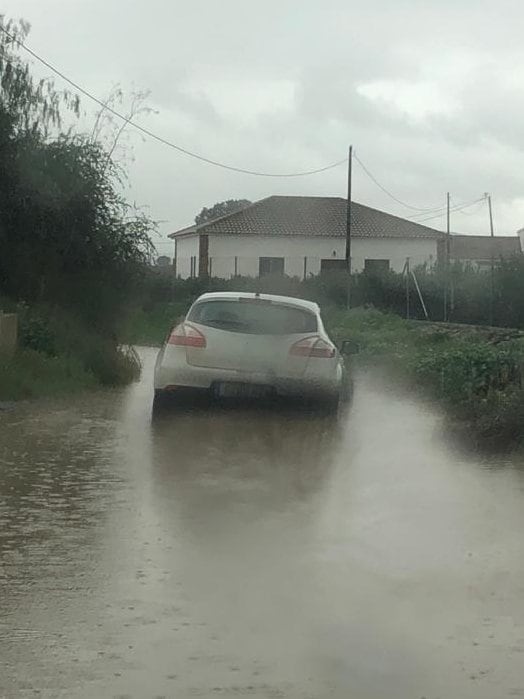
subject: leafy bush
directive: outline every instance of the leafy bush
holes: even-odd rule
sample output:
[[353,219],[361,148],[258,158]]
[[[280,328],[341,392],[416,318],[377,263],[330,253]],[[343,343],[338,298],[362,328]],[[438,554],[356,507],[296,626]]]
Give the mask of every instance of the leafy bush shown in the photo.
[[37,310],[31,309],[25,304],[19,304],[17,309],[18,317],[18,322],[19,342],[22,347],[40,352],[49,356],[56,356],[57,352],[56,340],[48,318]]
[[100,384],[108,386],[124,385],[139,378],[141,365],[139,358],[133,350],[129,348],[121,348],[99,342],[91,344],[84,355],[83,360],[86,369],[96,377]]
[[524,415],[524,392],[515,386],[512,390],[494,393],[489,399],[479,403],[475,424],[475,431],[477,442],[485,446],[497,448],[501,445],[506,446],[522,445],[524,441],[523,435]]
[[438,395],[457,404],[467,402],[476,406],[478,399],[486,398],[490,393],[507,391],[520,383],[520,365],[523,355],[522,350],[512,346],[495,346],[482,342],[453,342],[444,347],[437,346],[426,348],[423,352],[419,351],[410,363],[410,368],[416,377],[423,379],[433,390]]
[[78,363],[87,372],[103,385],[120,385],[136,379],[140,371],[140,363],[136,354],[132,350],[120,348],[115,337],[109,338],[91,329],[83,322],[72,314],[60,309],[51,309],[45,306],[30,308],[22,304],[18,306],[19,320],[19,344],[22,350],[32,350],[48,357],[62,357]]

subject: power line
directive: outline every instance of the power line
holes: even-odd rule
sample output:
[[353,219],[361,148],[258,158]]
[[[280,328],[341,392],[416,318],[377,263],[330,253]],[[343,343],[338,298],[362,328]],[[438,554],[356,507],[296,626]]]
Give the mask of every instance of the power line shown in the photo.
[[447,204],[442,206],[433,208],[434,209],[429,209],[422,213],[418,213],[412,214],[406,217],[410,220],[417,220],[431,214],[432,213],[436,214],[439,212],[446,212],[447,208]]
[[447,207],[445,206],[437,209],[429,210],[424,213],[420,213],[413,215],[407,216],[406,218],[412,221],[417,222],[424,219],[427,215],[433,214],[437,217],[446,213]]
[[[469,215],[468,213],[462,210],[484,201],[484,197],[473,200],[469,202],[464,202],[458,203],[450,207],[450,212],[457,212]],[[447,206],[444,206],[434,210],[434,215],[431,215],[430,218],[437,218],[446,214],[447,210]],[[416,214],[408,217],[411,220],[418,222],[427,218],[426,214]]]
[[[474,205],[483,200],[481,199],[475,199],[475,200],[465,204],[461,204],[460,206],[453,206],[449,209],[451,213],[462,213],[462,210]],[[431,221],[437,218],[441,218],[447,214],[447,210],[445,207],[444,211],[431,215],[424,218],[420,218],[416,219],[415,223],[422,223],[425,221]]]
[[459,210],[459,212],[463,215],[469,216],[478,214],[483,207],[483,206],[485,202],[485,198],[482,198],[478,203],[479,205],[474,209],[476,210],[470,211],[471,212]]
[[[385,193],[396,202],[405,207],[420,212],[408,217],[418,223],[432,220],[446,215],[447,210],[447,206],[423,208],[411,205],[399,199],[381,184],[362,162],[355,153],[354,157],[371,180]],[[450,208],[451,212],[463,213],[469,215],[464,209],[484,201],[484,197],[474,200],[470,202],[458,204]]]
[[[458,212],[462,213],[462,210],[468,208],[473,205],[478,203],[484,201],[484,198],[480,198],[471,202],[450,208],[450,212]],[[446,215],[447,211],[445,211],[435,215],[429,216],[425,218],[419,219],[415,223],[421,223],[432,220],[436,218],[440,218]]]
[[339,166],[347,162],[347,158],[335,162],[319,168],[299,172],[285,173],[270,173],[246,169],[226,164],[198,154],[168,140],[141,126],[108,105],[75,82],[31,49],[21,41],[9,33],[4,27],[0,25],[0,30],[10,39],[41,63],[82,94],[90,99],[107,111],[147,136],[185,155],[214,166],[231,171],[254,176],[278,178],[287,178],[307,176],[324,172]]
[[380,189],[392,199],[399,204],[405,207],[416,211],[428,213],[433,212],[440,209],[442,207],[425,207],[425,208],[414,206],[403,201],[398,198],[394,195],[380,183],[364,164],[356,154],[352,155],[357,161],[368,176],[374,183]]
[[427,210],[423,213],[419,213],[407,216],[406,218],[415,222],[431,214],[437,215],[439,213],[444,214],[448,208],[445,206]]

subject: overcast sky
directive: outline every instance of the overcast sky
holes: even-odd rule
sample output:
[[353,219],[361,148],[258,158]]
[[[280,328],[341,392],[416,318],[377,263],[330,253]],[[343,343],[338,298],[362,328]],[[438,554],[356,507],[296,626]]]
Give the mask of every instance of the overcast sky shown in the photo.
[[[522,38],[524,7],[522,0],[368,0],[359,3],[346,0],[71,0],[3,0],[3,11],[9,18],[25,17],[33,26],[27,45],[102,100],[117,82],[129,93],[134,89],[150,89],[148,104],[157,112],[139,116],[140,123],[165,138],[217,160],[250,169],[284,172],[315,168],[343,158],[350,142],[363,162],[396,197],[421,209],[442,206],[448,189],[454,202],[468,202],[489,191],[493,194],[496,234],[512,234],[524,225],[524,48]],[[129,132],[127,142],[134,147],[134,161],[129,163],[130,198],[149,208],[151,216],[162,221],[162,234],[189,224],[202,207],[227,198],[257,199],[273,194],[346,195],[346,167],[298,179],[259,178],[221,170],[188,158],[167,147]],[[358,164],[354,166],[354,200],[403,216],[417,213],[398,205],[372,183]],[[487,210],[482,203],[452,217],[453,231],[489,233]],[[93,121],[97,108],[83,99],[87,126]],[[437,218],[427,224],[445,227],[445,218]]]

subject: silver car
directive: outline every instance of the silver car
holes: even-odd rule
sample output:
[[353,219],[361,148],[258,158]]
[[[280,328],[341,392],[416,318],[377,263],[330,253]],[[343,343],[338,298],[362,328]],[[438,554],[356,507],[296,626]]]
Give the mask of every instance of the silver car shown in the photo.
[[155,368],[154,385],[155,391],[154,408],[162,407],[172,399],[200,393],[221,399],[236,398],[262,399],[273,397],[298,398],[336,410],[341,401],[350,397],[352,383],[340,352],[326,333],[317,304],[303,299],[265,294],[224,292],[203,294],[193,303],[186,317],[172,329],[158,355]]

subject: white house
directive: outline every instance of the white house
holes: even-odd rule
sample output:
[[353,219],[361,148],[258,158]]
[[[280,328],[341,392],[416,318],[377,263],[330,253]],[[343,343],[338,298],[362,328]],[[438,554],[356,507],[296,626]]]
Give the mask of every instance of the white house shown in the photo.
[[[222,278],[241,276],[255,277],[270,274],[283,274],[302,278],[345,266],[347,201],[340,197],[269,196],[239,211],[200,225],[195,225],[170,234],[175,246],[173,262],[178,276],[185,278],[207,275]],[[443,232],[389,214],[352,201],[351,210],[351,250],[352,270],[357,271],[368,269],[402,271],[409,256],[411,266],[423,264],[433,265],[437,260]]]

